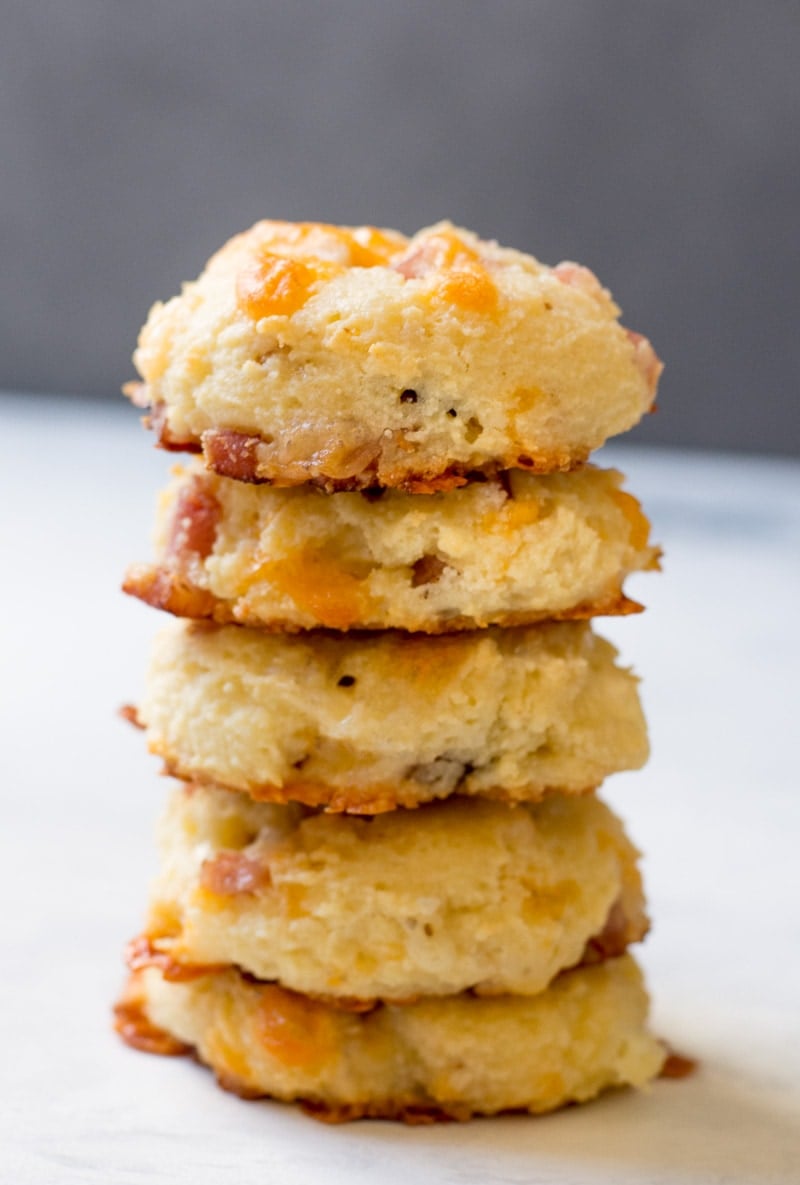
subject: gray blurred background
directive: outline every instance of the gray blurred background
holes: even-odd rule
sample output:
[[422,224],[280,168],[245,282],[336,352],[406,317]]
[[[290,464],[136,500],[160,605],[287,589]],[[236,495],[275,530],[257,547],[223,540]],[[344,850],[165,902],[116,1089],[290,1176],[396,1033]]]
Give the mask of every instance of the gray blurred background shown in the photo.
[[129,356],[150,302],[171,295],[229,235],[263,216],[396,226],[408,232],[445,216],[551,263],[570,257],[593,267],[623,305],[626,323],[650,336],[667,363],[658,412],[635,432],[639,441],[799,452],[800,293],[800,3],[618,0],[226,0],[5,0],[0,45],[0,388],[113,396],[132,372]]

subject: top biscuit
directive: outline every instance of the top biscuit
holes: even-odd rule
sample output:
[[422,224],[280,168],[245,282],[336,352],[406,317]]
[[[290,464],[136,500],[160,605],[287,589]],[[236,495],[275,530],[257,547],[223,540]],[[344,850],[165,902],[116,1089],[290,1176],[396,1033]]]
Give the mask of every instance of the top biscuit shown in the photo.
[[126,389],[135,402],[152,408],[150,420],[166,448],[203,452],[208,468],[235,479],[289,486],[310,482],[330,491],[384,486],[424,493],[463,485],[471,475],[516,467],[543,473],[574,468],[609,437],[629,429],[652,407],[661,365],[647,339],[619,325],[619,307],[590,271],[570,262],[548,267],[530,257],[443,222],[408,239],[395,231],[264,221],[230,240],[178,297],[153,307],[133,358],[143,381]]

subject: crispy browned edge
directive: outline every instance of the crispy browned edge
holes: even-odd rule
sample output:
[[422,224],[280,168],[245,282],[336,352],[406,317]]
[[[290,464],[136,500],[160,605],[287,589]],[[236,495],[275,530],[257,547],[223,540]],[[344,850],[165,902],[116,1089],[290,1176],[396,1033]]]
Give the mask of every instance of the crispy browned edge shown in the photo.
[[[284,618],[263,618],[257,614],[237,612],[237,601],[218,598],[167,566],[136,564],[129,569],[122,586],[123,591],[158,609],[186,619],[212,621],[217,624],[240,625],[270,633],[305,633],[316,627],[304,627]],[[617,589],[601,600],[586,602],[561,610],[500,612],[479,620],[466,616],[457,616],[446,619],[414,620],[405,624],[381,622],[358,622],[340,632],[363,630],[376,631],[390,628],[431,635],[465,632],[495,626],[506,628],[544,623],[548,621],[586,620],[598,616],[624,616],[642,612],[644,606]]]
[[186,982],[225,970],[225,964],[193,964],[180,962],[172,958],[168,951],[159,948],[159,938],[153,935],[143,934],[134,938],[127,944],[124,954],[125,962],[132,973],[151,967],[156,967],[166,982]]
[[137,708],[131,704],[123,704],[118,710],[118,715],[125,721],[130,724],[138,730],[142,731],[146,728],[139,716]]
[[146,999],[140,984],[138,973],[134,972],[129,976],[118,1001],[113,1005],[114,1028],[125,1043],[138,1050],[163,1056],[182,1056],[192,1053],[192,1046],[178,1040],[168,1033],[151,1022],[146,1012]]
[[169,612],[175,616],[195,620],[213,620],[220,624],[233,623],[233,618],[222,612],[228,606],[212,594],[201,589],[176,573],[165,567],[136,565],[128,569],[121,589],[127,594],[134,596],[152,607]]
[[[306,1115],[315,1120],[330,1125],[337,1125],[360,1120],[385,1120],[403,1123],[408,1126],[427,1126],[439,1123],[466,1122],[474,1119],[489,1118],[506,1115],[546,1115],[548,1108],[532,1112],[523,1108],[507,1108],[492,1112],[475,1110],[453,1102],[447,1105],[389,1099],[359,1103],[340,1104],[305,1098],[293,1100]],[[212,1071],[220,1088],[246,1101],[255,1101],[273,1098],[266,1093],[256,1091],[217,1071]],[[576,1105],[572,1100],[552,1106],[550,1111]],[[194,1059],[203,1064],[200,1058],[193,1052]],[[609,1086],[606,1091],[622,1088]]]
[[[426,793],[422,783],[400,785],[378,783],[357,788],[333,786],[317,782],[292,781],[281,786],[270,784],[249,785],[245,787],[227,785],[211,777],[204,779],[201,771],[183,767],[177,759],[160,752],[152,745],[150,750],[164,760],[164,775],[177,778],[183,782],[215,787],[234,793],[245,793],[255,801],[281,804],[294,803],[328,812],[372,815],[386,812],[399,808],[414,809],[427,803],[465,794],[457,788],[443,796]],[[554,795],[581,796],[595,792],[597,786],[569,789],[562,786],[530,785],[518,792],[500,786],[483,788],[478,795],[465,795],[513,804],[539,802]]]
[[668,1043],[661,1041],[665,1048],[666,1056],[659,1076],[662,1078],[675,1080],[687,1078],[698,1071],[700,1064],[698,1059],[673,1050]]
[[424,468],[415,467],[417,449],[412,445],[406,445],[408,461],[385,464],[380,436],[367,451],[362,444],[354,445],[354,455],[365,454],[365,463],[353,473],[342,477],[314,471],[313,459],[295,461],[290,468],[266,454],[274,441],[260,434],[228,427],[209,429],[198,435],[177,436],[170,429],[166,404],[162,401],[152,401],[145,383],[130,382],[122,390],[137,407],[150,410],[142,422],[156,434],[158,447],[175,452],[203,453],[207,468],[223,476],[248,483],[287,486],[310,484],[329,492],[361,490],[376,487],[395,488],[411,493],[430,493],[456,488],[471,480],[516,467],[534,473],[566,472],[584,466],[591,451],[587,446],[525,452],[511,451],[478,464],[454,463],[444,456],[430,461]]
[[[481,1114],[453,1104],[446,1108],[440,1104],[406,1103],[389,1099],[382,1102],[335,1104],[318,1100],[302,1099],[297,1101],[304,1113],[317,1121],[331,1125],[336,1125],[363,1119],[379,1119],[401,1122],[409,1126],[431,1125],[435,1123],[464,1122]],[[218,1078],[219,1085],[224,1089],[230,1088]]]

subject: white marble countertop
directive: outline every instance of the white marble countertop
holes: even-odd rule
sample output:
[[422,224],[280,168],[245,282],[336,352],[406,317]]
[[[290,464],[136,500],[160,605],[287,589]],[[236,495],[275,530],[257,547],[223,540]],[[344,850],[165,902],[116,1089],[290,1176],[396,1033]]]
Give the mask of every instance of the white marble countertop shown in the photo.
[[141,922],[147,882],[155,866],[151,830],[166,788],[139,737],[115,717],[116,706],[137,696],[156,615],[116,592],[124,566],[146,556],[155,492],[169,463],[120,404],[2,395],[2,477],[2,827],[0,847],[2,902],[0,1178],[14,1185],[251,1182],[300,1185],[549,1183],[553,1185],[796,1184],[800,1178],[800,795],[797,784],[800,557],[800,465],[790,462],[618,448],[607,454],[629,472],[631,488],[643,499],[666,551],[664,575],[641,577],[631,590],[650,606],[639,618],[599,624],[641,674],[654,754],[645,772],[611,779],[605,790],[643,849],[654,929],[641,954],[653,989],[655,1029],[702,1062],[696,1076],[538,1119],[516,1117],[414,1129],[373,1122],[329,1129],[280,1104],[245,1103],[216,1089],[209,1074],[190,1062],[141,1056],[122,1046],[110,1030],[109,1007],[123,977],[119,949]]

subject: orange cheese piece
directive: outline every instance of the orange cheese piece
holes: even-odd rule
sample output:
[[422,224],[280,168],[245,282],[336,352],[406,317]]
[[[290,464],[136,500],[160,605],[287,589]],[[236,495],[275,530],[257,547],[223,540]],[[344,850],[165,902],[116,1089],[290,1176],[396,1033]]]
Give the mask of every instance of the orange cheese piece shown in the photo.
[[264,985],[260,991],[260,1004],[255,1022],[257,1037],[271,1056],[288,1068],[294,1067],[310,1071],[320,1070],[335,1053],[335,1036],[333,1023],[324,1005],[275,985]]

